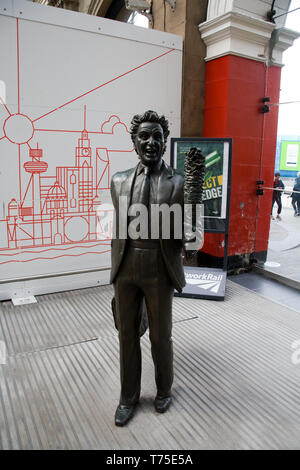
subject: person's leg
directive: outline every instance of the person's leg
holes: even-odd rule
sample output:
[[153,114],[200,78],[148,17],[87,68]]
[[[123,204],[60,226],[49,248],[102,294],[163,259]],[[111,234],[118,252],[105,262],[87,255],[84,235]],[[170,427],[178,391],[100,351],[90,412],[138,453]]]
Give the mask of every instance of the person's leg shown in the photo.
[[275,199],[274,194],[272,200],[271,215],[272,219],[274,219],[273,214],[273,210]]
[[279,220],[283,220],[282,219],[280,215],[282,208],[281,196],[280,198],[279,196],[277,200],[276,200],[278,208],[277,206],[277,217],[275,217]]
[[297,206],[297,215],[300,215],[300,198],[297,198],[296,202]]
[[120,404],[125,405],[133,405],[138,402],[140,393],[141,369],[141,356],[139,326],[139,311],[142,299],[142,292],[134,282],[134,279],[129,279],[132,277],[134,266],[134,255],[129,250],[121,270],[116,279],[114,286],[115,292],[117,321],[119,333],[120,359],[120,379],[121,383]]
[[172,332],[172,305],[174,289],[165,267],[160,250],[156,250],[155,256],[152,254],[152,263],[155,262],[156,267],[154,276],[152,282],[144,285],[144,290],[149,322],[149,333],[151,344],[151,349],[155,370],[155,378],[157,389],[157,396],[162,397],[169,397],[171,394],[171,389],[173,381],[173,355]]
[[277,215],[280,215],[282,210],[282,204],[281,197],[279,197],[277,203],[278,207],[277,211]]

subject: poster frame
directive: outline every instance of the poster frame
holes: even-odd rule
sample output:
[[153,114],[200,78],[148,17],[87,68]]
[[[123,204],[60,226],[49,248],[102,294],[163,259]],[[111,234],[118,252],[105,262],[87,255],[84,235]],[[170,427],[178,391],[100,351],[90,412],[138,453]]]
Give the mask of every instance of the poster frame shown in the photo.
[[226,212],[225,217],[217,217],[214,219],[223,222],[217,225],[220,225],[214,229],[208,227],[207,220],[209,218],[204,216],[204,233],[213,233],[224,234],[224,246],[223,269],[225,272],[227,269],[228,247],[229,219],[230,209],[231,180],[232,154],[232,138],[218,138],[196,137],[182,137],[178,138],[171,138],[171,154],[170,163],[172,167],[176,169],[175,162],[175,153],[176,147],[178,142],[192,142],[197,148],[197,141],[201,150],[201,143],[206,142],[228,143],[228,155],[227,162],[223,162],[223,174],[224,172],[224,164],[227,163],[227,177],[226,186],[227,194],[225,195],[226,201]]
[[[298,172],[300,169],[300,141],[290,140],[282,140],[281,143],[280,148],[279,167],[279,171],[291,171]],[[297,161],[296,165],[288,165],[287,159],[288,149],[289,145],[297,145],[298,149],[297,156]]]

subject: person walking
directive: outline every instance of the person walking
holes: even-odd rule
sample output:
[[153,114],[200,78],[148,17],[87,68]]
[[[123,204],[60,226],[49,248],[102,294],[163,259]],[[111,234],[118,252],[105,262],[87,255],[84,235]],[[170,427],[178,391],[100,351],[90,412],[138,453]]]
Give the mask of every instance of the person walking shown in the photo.
[[292,200],[292,205],[294,209],[294,216],[300,216],[300,172],[298,172],[297,177],[295,180],[295,183],[293,189],[293,193],[291,194]]
[[280,222],[282,219],[280,215],[282,210],[282,204],[281,199],[282,191],[283,191],[285,187],[281,179],[280,178],[280,173],[276,171],[273,186],[274,190],[273,191],[273,196],[271,214],[272,219],[275,220],[275,218],[273,215],[273,208],[275,201],[277,205],[277,215],[276,220],[277,218]]

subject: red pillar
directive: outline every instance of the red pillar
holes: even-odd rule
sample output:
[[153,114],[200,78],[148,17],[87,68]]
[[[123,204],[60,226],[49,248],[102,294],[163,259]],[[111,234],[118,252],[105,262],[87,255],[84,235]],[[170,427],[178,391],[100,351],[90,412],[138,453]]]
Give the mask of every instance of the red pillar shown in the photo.
[[[222,57],[210,60],[206,65],[205,107],[204,116],[204,137],[229,137],[233,139],[229,228],[228,247],[228,269],[247,265],[254,259],[265,260],[268,244],[272,192],[266,190],[263,196],[256,196],[256,180],[264,180],[266,186],[272,186],[274,171],[277,128],[278,106],[270,106],[270,113],[262,114],[262,97],[269,96],[271,103],[278,103],[279,97],[281,68],[275,66],[267,67],[264,62],[228,54]],[[224,235],[206,234],[202,254],[217,259],[223,257],[224,250],[223,245]]]
[[[223,137],[232,138],[233,142],[228,248],[228,269],[248,266],[252,260],[265,261],[268,247],[272,191],[266,191],[261,197],[256,194],[256,182],[263,179],[266,187],[272,186],[274,173],[278,110],[278,106],[270,106],[270,113],[262,113],[263,97],[270,97],[270,103],[278,103],[279,99],[281,66],[283,53],[300,34],[284,27],[284,16],[279,24],[268,21],[257,2],[234,2],[208,2],[207,21],[199,25],[199,30],[206,47],[206,68],[204,130],[204,137]],[[203,262],[214,264],[224,256],[224,235],[206,234],[204,245],[202,251]]]

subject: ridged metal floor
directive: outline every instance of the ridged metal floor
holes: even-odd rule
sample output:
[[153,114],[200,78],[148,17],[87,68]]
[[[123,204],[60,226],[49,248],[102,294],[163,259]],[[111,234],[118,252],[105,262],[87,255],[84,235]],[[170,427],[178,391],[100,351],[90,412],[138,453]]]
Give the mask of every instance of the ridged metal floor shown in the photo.
[[0,339],[6,343],[8,354],[7,365],[0,365],[0,449],[259,449],[300,449],[300,366],[292,362],[292,343],[300,338],[300,314],[273,302],[228,280],[225,302],[175,298],[173,331],[175,380],[173,389],[174,403],[166,414],[160,415],[154,411],[153,404],[155,389],[148,333],[143,339],[143,376],[141,400],[133,420],[124,428],[115,427],[113,420],[119,396],[118,338],[112,322],[110,307],[112,288],[107,286],[70,292],[39,296],[37,305],[14,307],[9,301],[0,305]]

